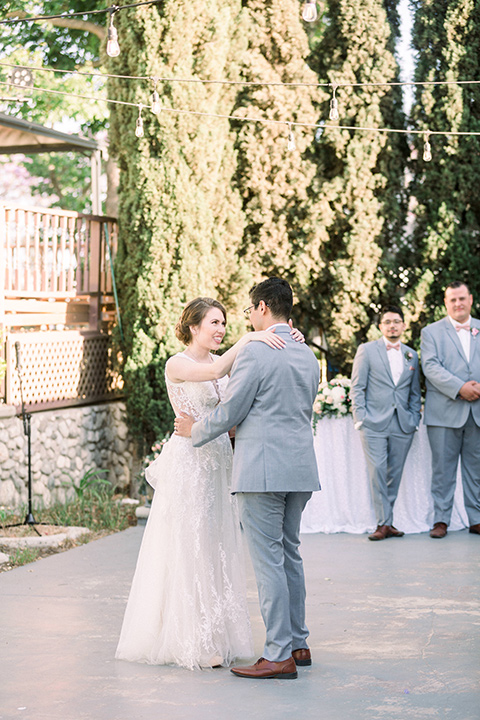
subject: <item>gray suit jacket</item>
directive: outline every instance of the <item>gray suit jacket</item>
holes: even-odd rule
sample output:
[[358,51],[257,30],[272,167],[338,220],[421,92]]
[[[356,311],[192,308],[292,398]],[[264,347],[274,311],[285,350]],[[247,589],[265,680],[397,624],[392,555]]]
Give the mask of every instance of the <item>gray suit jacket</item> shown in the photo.
[[394,384],[384,340],[381,339],[360,345],[356,354],[353,365],[351,393],[354,423],[362,421],[363,427],[379,432],[384,431],[388,426],[395,411],[401,428],[406,433],[413,433],[420,422],[421,400],[420,379],[418,355],[412,348],[402,343],[400,349],[404,365],[403,372],[397,384]]
[[427,425],[456,428],[461,427],[466,423],[471,408],[476,424],[480,426],[480,399],[471,403],[458,396],[458,392],[464,383],[470,380],[480,382],[480,322],[472,318],[472,328],[477,328],[479,332],[476,336],[472,335],[470,342],[470,358],[468,362],[457,333],[448,316],[422,329],[421,350],[422,364],[427,389],[424,420]]
[[268,492],[313,491],[319,489],[318,471],[314,450],[311,424],[312,406],[318,390],[319,374],[318,362],[311,350],[304,344],[298,343],[291,338],[288,326],[281,325],[275,330],[287,343],[283,350],[275,350],[260,342],[249,343],[239,352],[233,367],[225,398],[209,416],[194,424],[192,431],[193,445],[198,447],[236,426],[235,448],[233,466],[232,492]]

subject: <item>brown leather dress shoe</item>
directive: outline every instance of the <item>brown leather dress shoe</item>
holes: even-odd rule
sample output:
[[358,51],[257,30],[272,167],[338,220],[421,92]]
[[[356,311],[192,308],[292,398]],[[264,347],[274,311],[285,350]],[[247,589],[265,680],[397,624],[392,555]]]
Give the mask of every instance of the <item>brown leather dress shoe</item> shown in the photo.
[[252,666],[239,667],[231,668],[231,672],[238,676],[253,679],[295,679],[298,675],[293,657],[291,657],[284,661],[278,662],[270,661],[262,657]]
[[306,648],[303,648],[292,651],[292,656],[297,666],[309,666],[312,664],[311,655],[310,649]]
[[368,536],[368,539],[372,541],[377,541],[382,540],[388,537],[388,534],[390,529],[388,525],[379,525],[373,533]]
[[479,534],[480,536],[480,523],[472,525],[469,528],[469,533],[475,534]]
[[443,522],[435,522],[432,529],[430,532],[430,537],[437,539],[445,537],[447,533],[447,524]]
[[397,530],[395,527],[391,526],[388,527],[387,537],[403,537],[405,533],[402,531]]

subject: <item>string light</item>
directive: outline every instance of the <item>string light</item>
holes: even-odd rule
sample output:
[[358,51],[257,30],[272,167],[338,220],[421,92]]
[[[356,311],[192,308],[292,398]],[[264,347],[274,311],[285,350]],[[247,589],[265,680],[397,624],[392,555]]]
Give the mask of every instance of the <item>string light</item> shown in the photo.
[[157,76],[150,79],[153,81],[154,87],[151,98],[151,110],[153,114],[157,115],[161,112],[162,108],[162,104],[161,104],[159,95],[157,91],[157,86],[158,80]]
[[141,102],[138,106],[139,110],[139,114],[136,121],[136,125],[135,134],[137,138],[141,138],[144,137],[144,131],[143,120],[141,115],[143,107],[142,103]]
[[120,48],[118,40],[118,34],[117,30],[114,25],[114,16],[117,10],[117,6],[113,6],[110,9],[110,16],[109,25],[107,33],[107,39],[106,52],[109,57],[113,58],[119,56],[120,52]]
[[[328,125],[322,120],[317,123],[296,121],[295,125],[299,127],[310,128],[316,131],[335,130],[344,130],[373,133],[391,133],[407,135],[425,135],[426,131],[422,130],[364,126]],[[186,110],[163,106],[161,111],[195,116],[265,124],[285,124],[285,121],[273,119],[203,112],[190,110]],[[100,97],[36,87],[31,87],[32,92],[38,92],[54,94],[62,96],[84,99],[93,101],[138,108],[139,104],[126,101]],[[428,131],[429,135],[460,137],[480,137],[480,131],[437,130],[439,131]],[[13,83],[0,80],[0,86],[14,87]],[[147,104],[141,107],[149,107]]]
[[424,139],[423,160],[426,162],[430,162],[432,159],[431,146],[429,140],[430,133],[428,130],[425,134]]
[[[311,87],[333,87],[333,96],[330,102],[329,120],[339,121],[338,102],[336,94],[337,87],[391,87],[398,86],[475,85],[480,84],[480,80],[467,80],[399,82],[328,83],[225,81],[227,80],[204,80],[200,78],[147,77],[71,71],[33,67],[27,68],[0,61],[0,66],[66,74],[142,80],[153,80],[154,86],[151,98],[152,102],[151,106],[123,101],[96,97],[32,87],[31,90],[116,104],[138,107],[139,113],[136,124],[136,137],[144,137],[143,120],[141,114],[143,107],[150,107],[153,113],[158,115],[162,110],[208,117],[224,118],[243,121],[266,123],[279,123],[284,121],[223,115],[162,107],[157,89],[157,82],[184,82],[191,83],[254,86]],[[107,54],[111,57],[116,57],[121,53],[118,41],[118,33],[113,21],[115,13],[120,10],[158,4],[164,0],[147,0],[147,1],[89,11],[8,19],[0,21],[0,25],[29,22],[89,15],[109,12],[110,22],[107,34]],[[479,136],[480,132],[456,131],[424,131],[420,130],[353,126],[327,126],[321,120],[319,124],[295,122],[296,125],[317,130],[315,140],[319,140],[324,129],[330,129],[375,132],[398,133],[407,135],[424,134],[423,161],[428,162],[432,160],[431,146],[429,140],[430,134],[449,136]],[[311,22],[318,18],[316,0],[305,0],[302,15],[304,21]],[[286,122],[289,128],[288,141],[288,150],[294,150],[296,146],[291,122]],[[0,85],[15,86],[12,82],[0,81]]]
[[333,92],[333,96],[330,102],[330,106],[329,119],[333,121],[339,120],[338,103],[335,93],[338,86],[335,82],[332,85]]
[[302,11],[302,17],[304,21],[309,22],[313,22],[318,18],[316,2],[315,0],[305,0],[305,2]]
[[296,150],[296,144],[291,122],[287,122],[288,130],[288,138],[287,147],[288,151],[292,151]]

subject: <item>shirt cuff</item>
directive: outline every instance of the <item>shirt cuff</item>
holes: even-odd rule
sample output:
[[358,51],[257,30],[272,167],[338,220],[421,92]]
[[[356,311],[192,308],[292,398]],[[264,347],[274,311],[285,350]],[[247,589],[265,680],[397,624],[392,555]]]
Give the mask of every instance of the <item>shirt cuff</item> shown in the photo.
[[357,430],[361,428],[363,424],[363,421],[357,421],[354,425],[354,429]]

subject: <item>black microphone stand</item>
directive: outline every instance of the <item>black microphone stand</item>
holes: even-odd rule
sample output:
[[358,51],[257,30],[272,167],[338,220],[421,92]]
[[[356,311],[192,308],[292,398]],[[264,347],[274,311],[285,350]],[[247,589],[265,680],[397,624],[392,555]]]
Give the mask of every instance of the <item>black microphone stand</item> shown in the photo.
[[23,425],[24,433],[27,438],[27,463],[28,473],[27,477],[28,499],[28,509],[27,514],[23,523],[17,523],[6,526],[13,527],[27,525],[31,526],[37,535],[41,535],[35,527],[38,524],[34,518],[32,506],[32,486],[31,463],[31,414],[26,412],[23,395],[21,367],[20,362],[20,343],[15,341],[16,359],[16,368],[18,373],[19,381],[21,403],[22,411],[20,416],[23,421]]

